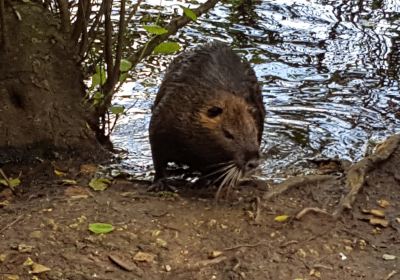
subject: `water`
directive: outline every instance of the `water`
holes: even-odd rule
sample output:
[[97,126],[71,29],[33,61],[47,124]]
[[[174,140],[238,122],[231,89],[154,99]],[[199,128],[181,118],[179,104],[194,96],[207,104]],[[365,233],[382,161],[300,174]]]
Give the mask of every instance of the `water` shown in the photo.
[[[262,148],[265,159],[262,168],[262,177],[277,179],[291,173],[304,172],[304,164],[307,158],[320,157],[337,158],[356,161],[364,156],[370,144],[383,139],[389,135],[400,131],[399,61],[400,57],[400,0],[367,1],[281,0],[263,0],[241,8],[230,4],[219,4],[209,15],[186,27],[174,37],[186,48],[216,39],[229,43],[239,53],[251,62],[263,87],[264,100],[267,111]],[[166,67],[173,56],[153,56],[141,64],[133,75],[134,81],[126,83],[113,101],[128,108],[127,115],[121,118],[112,136],[115,145],[128,151],[119,167],[128,171],[139,178],[148,178],[152,168],[151,154],[147,132],[152,103]],[[166,11],[171,11],[180,2],[164,1]],[[146,1],[150,5],[158,6],[160,1]]]

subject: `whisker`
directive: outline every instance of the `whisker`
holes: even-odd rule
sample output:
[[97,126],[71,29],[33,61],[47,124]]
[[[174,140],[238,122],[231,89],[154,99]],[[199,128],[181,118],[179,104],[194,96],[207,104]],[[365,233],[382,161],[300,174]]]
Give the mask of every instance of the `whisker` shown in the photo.
[[[237,169],[234,165],[231,169],[227,170],[228,171],[223,174],[226,174],[225,178],[223,180],[220,184],[217,191],[215,196],[215,200],[218,201],[221,192],[223,188],[227,185],[226,183],[231,181]],[[223,178],[220,175],[219,179]]]
[[222,172],[231,168],[234,164],[232,164],[234,163],[230,164],[214,171],[210,173],[204,174],[206,175],[199,177],[202,179],[204,179],[214,175]]

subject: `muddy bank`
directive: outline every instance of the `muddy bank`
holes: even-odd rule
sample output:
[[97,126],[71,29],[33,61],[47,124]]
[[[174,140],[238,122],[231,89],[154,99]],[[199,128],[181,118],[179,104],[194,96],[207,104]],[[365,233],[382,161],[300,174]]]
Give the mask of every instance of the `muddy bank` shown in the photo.
[[[399,136],[395,136],[364,161],[349,168],[333,168],[329,171],[321,167],[321,176],[292,179],[279,186],[261,183],[256,186],[243,186],[236,190],[230,199],[215,204],[212,191],[181,188],[179,194],[164,193],[150,194],[145,192],[148,183],[117,179],[105,190],[96,192],[87,186],[97,167],[70,162],[24,168],[21,185],[16,196],[6,188],[2,189],[0,215],[0,279],[52,279],[311,279],[398,279],[400,275],[400,208],[399,173],[400,159]],[[95,222],[110,223],[116,228],[110,233],[99,236],[88,231],[88,225]],[[17,175],[20,170],[15,166],[13,170],[6,170],[10,177]],[[271,196],[269,191],[284,188],[284,192]],[[65,185],[64,179],[76,180],[70,185]],[[351,188],[356,195],[346,198]],[[330,214],[341,212],[336,219]],[[65,173],[55,175],[54,169]],[[299,212],[304,209],[309,210],[299,216]],[[23,177],[30,173],[30,179]]]

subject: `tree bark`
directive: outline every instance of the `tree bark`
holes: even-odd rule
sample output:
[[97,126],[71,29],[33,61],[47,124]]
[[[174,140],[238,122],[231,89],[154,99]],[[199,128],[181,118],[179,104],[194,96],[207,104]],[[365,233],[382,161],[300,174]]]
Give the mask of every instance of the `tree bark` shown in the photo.
[[52,156],[55,151],[87,157],[93,157],[102,150],[93,133],[86,125],[86,111],[82,104],[85,91],[81,66],[77,63],[76,50],[70,45],[69,36],[57,29],[59,25],[51,14],[40,5],[32,3],[13,2],[13,7],[21,16],[21,22],[16,18],[10,7],[5,8],[5,22],[8,34],[10,48],[8,52],[0,52],[0,163],[11,160],[20,160],[26,157],[33,158],[37,156]]

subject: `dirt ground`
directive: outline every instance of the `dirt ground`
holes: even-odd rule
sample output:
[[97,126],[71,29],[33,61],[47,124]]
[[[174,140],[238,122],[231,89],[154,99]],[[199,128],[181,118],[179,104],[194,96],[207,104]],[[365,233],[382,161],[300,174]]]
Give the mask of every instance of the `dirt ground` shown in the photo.
[[[179,193],[146,193],[147,182],[131,182],[122,178],[113,180],[105,191],[95,191],[88,187],[89,180],[94,176],[96,166],[71,162],[46,162],[29,166],[2,166],[7,177],[14,178],[22,171],[21,182],[14,195],[7,187],[0,189],[0,279],[231,279],[372,279],[391,280],[400,279],[400,136],[396,138],[388,151],[386,146],[377,150],[385,158],[371,156],[355,169],[342,167],[336,162],[319,163],[318,169],[322,176],[298,177],[277,186],[264,182],[238,187],[229,198],[214,202],[214,190],[179,187]],[[361,182],[363,187],[355,199],[352,210],[339,211],[336,219],[329,214],[335,212],[351,186]],[[98,222],[112,224],[115,230],[106,234],[95,234],[88,230],[89,224]],[[286,191],[268,200],[269,193],[287,186]],[[306,208],[306,213],[298,213]],[[63,179],[76,180],[67,182]]]

